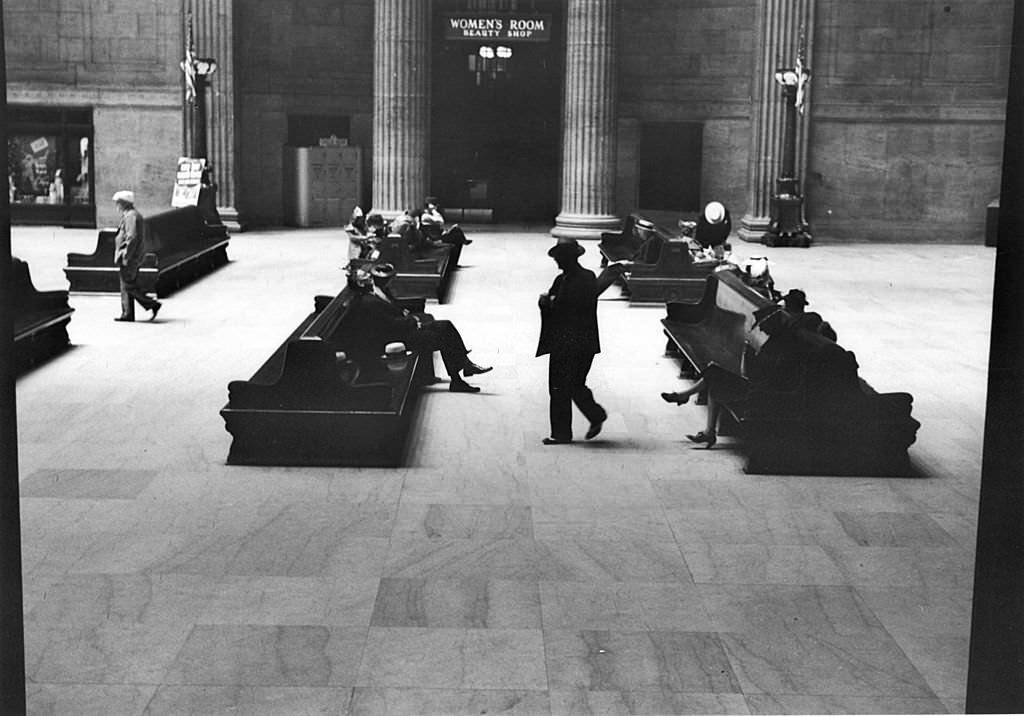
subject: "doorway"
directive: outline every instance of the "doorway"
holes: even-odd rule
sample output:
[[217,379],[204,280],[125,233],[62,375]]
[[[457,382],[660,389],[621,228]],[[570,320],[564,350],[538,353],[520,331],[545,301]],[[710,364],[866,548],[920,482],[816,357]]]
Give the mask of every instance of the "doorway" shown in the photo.
[[[503,4],[509,9],[499,12],[476,10],[482,3],[465,0],[434,3],[431,116],[431,193],[439,197],[445,207],[477,210],[476,214],[487,216],[488,209],[494,221],[553,221],[558,209],[558,184],[560,156],[563,25],[561,0],[527,0]],[[525,35],[509,28],[529,28],[536,30]],[[485,27],[493,29],[466,32],[465,28]]]

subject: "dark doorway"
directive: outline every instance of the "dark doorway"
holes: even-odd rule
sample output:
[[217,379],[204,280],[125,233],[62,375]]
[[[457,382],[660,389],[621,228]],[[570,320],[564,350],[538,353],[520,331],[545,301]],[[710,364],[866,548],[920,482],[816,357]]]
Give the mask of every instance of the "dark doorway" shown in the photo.
[[[479,12],[480,2],[435,2],[432,74],[431,175],[430,192],[438,196],[445,208],[491,209],[494,221],[553,221],[558,208],[563,29],[561,2],[554,0],[513,2],[511,12]],[[461,17],[503,19],[507,29],[510,17],[546,19],[546,39],[525,41],[512,39],[452,39],[450,25],[453,13]]]
[[703,124],[691,122],[652,122],[642,124],[639,154],[639,206],[645,209],[683,211],[695,211],[700,209],[700,189]]

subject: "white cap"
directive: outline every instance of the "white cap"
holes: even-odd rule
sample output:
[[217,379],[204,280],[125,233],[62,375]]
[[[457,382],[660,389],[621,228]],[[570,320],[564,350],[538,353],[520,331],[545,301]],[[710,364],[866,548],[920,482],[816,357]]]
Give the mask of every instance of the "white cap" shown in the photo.
[[400,356],[404,356],[406,353],[406,347],[404,343],[400,342],[394,342],[386,344],[385,348],[385,356],[389,357]]
[[724,205],[716,201],[712,201],[707,204],[704,210],[704,216],[707,221],[712,224],[716,224],[720,223],[724,220],[726,211]]
[[128,190],[120,190],[115,192],[112,198],[114,202],[120,201],[131,204],[135,203],[135,197],[133,192]]

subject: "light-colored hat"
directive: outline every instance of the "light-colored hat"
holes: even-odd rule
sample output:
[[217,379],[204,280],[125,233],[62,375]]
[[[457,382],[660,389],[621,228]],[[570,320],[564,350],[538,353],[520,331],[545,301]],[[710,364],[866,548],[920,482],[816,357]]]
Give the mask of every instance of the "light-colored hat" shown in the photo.
[[119,201],[130,204],[134,204],[135,200],[135,197],[133,192],[129,190],[118,190],[112,197],[112,201],[117,202]]
[[726,211],[724,205],[716,201],[712,201],[707,204],[704,210],[704,216],[707,221],[712,224],[719,224],[724,220]]
[[585,249],[574,238],[559,237],[555,245],[550,248],[548,252],[549,256],[553,257],[559,254],[568,253],[578,257],[584,253]]

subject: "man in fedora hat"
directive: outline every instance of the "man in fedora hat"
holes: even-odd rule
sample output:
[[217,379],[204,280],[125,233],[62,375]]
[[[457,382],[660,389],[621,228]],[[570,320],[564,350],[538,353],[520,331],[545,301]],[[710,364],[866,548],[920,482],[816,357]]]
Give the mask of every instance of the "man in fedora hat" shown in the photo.
[[439,352],[450,378],[449,390],[453,392],[474,393],[479,392],[481,388],[469,384],[464,378],[492,371],[492,367],[483,367],[469,360],[466,346],[460,333],[450,320],[435,320],[428,314],[410,312],[397,303],[393,297],[387,298],[390,291],[383,295],[376,292],[373,284],[381,282],[385,285],[395,273],[394,266],[383,264],[367,271],[362,268],[353,269],[354,281],[350,275],[349,285],[356,293],[359,301],[353,306],[357,314],[356,320],[361,332],[378,337],[380,343],[401,342],[406,344],[407,348],[423,353]]
[[549,355],[549,414],[551,434],[542,441],[546,445],[572,443],[572,403],[591,421],[585,438],[589,440],[598,435],[607,416],[605,409],[596,402],[586,380],[595,355],[600,352],[597,316],[597,298],[613,281],[620,266],[610,266],[599,278],[577,262],[585,250],[575,239],[560,239],[548,252],[561,270],[548,291],[540,295],[539,304],[543,321],[536,356]]
[[781,299],[786,311],[793,316],[794,324],[797,328],[819,334],[832,341],[837,341],[837,334],[828,322],[824,321],[819,313],[805,311],[806,307],[809,303],[803,290],[799,289],[791,289]]
[[159,301],[149,298],[137,284],[138,272],[145,254],[143,218],[134,205],[135,198],[133,192],[126,190],[119,190],[111,197],[120,214],[120,219],[114,241],[115,245],[114,263],[118,266],[121,298],[121,315],[113,320],[125,322],[135,321],[134,304],[136,300],[143,308],[152,312],[151,320],[155,319],[162,305]]

